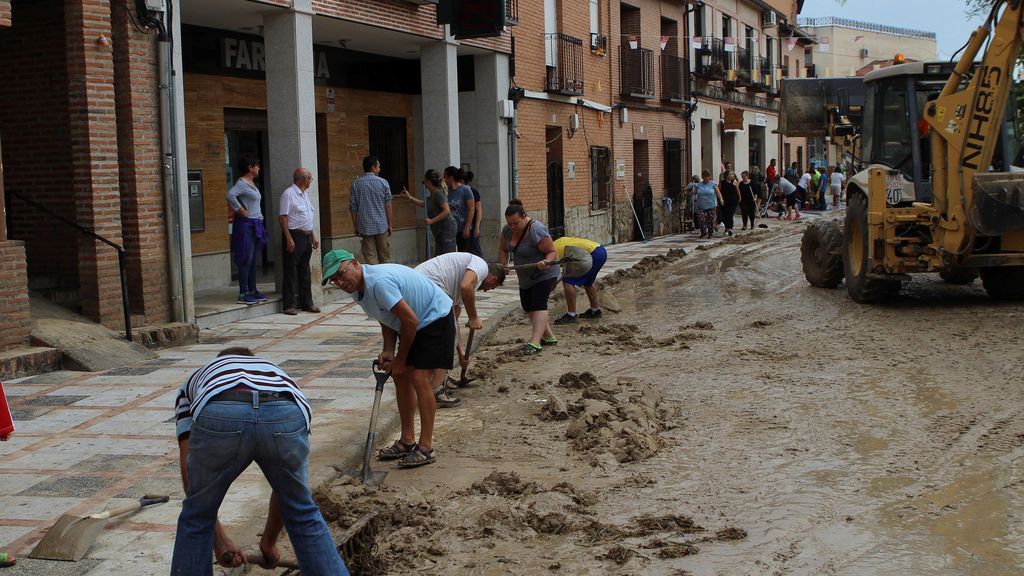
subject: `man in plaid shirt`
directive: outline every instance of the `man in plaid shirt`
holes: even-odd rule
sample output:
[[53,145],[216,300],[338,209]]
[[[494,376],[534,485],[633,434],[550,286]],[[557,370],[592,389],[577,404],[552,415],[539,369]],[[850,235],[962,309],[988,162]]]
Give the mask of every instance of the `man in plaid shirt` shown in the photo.
[[349,206],[356,235],[361,238],[361,252],[364,262],[370,264],[388,263],[390,259],[389,239],[392,229],[392,195],[389,183],[378,175],[380,171],[380,161],[373,155],[363,158],[364,174],[354,180],[351,186]]

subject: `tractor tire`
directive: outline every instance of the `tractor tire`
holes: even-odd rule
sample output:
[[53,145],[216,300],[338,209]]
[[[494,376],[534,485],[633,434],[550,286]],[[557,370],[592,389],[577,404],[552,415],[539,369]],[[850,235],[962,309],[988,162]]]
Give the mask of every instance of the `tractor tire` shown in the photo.
[[984,288],[991,298],[999,300],[1019,300],[1024,299],[1024,267],[1015,266],[1011,267],[990,267],[981,269],[981,276]]
[[842,281],[844,274],[842,254],[843,238],[842,232],[838,224],[833,221],[817,220],[805,229],[801,242],[801,259],[804,275],[810,285],[821,288],[836,288]]
[[899,281],[871,277],[871,262],[868,235],[868,199],[864,193],[853,193],[848,198],[848,206],[844,224],[843,245],[843,257],[848,294],[855,301],[861,303],[870,303],[882,301],[896,294],[901,286]]
[[947,283],[957,285],[967,285],[973,283],[979,276],[978,270],[974,268],[960,267],[962,268],[951,268],[939,273],[941,279]]

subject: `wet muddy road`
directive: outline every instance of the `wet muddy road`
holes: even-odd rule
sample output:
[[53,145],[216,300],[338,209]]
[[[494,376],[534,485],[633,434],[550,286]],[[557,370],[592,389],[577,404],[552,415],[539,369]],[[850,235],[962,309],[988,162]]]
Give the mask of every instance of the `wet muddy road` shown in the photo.
[[382,509],[382,529],[376,545],[389,573],[472,574],[1024,574],[1024,483],[1019,462],[1024,455],[1023,306],[990,302],[979,285],[946,286],[936,277],[916,277],[890,305],[865,307],[848,300],[844,289],[830,291],[808,287],[800,272],[798,227],[786,227],[648,266],[649,274],[624,281],[613,289],[624,310],[594,322],[556,328],[559,344],[527,359],[515,353],[528,326],[516,322],[499,331],[473,361],[483,377],[478,387],[461,391],[464,406],[440,412],[435,442],[440,461],[417,471],[392,469],[383,490],[369,493],[340,481],[320,491],[320,502],[339,530],[367,509]]

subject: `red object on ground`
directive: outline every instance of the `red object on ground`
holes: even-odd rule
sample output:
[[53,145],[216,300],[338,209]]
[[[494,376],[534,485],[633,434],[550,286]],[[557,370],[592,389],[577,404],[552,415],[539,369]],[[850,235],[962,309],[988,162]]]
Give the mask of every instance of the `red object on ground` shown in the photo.
[[9,407],[2,387],[2,383],[0,383],[0,437],[5,437],[14,432],[15,428]]

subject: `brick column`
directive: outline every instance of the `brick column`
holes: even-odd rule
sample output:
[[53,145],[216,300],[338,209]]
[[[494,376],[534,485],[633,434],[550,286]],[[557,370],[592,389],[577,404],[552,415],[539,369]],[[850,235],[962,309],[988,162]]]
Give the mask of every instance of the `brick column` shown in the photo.
[[167,277],[167,248],[170,244],[165,232],[161,166],[159,102],[155,32],[139,32],[131,21],[127,10],[116,9],[111,12],[118,148],[121,213],[132,313],[143,315],[146,324],[169,320],[168,282],[159,280]]
[[[67,55],[67,76],[70,129],[72,190],[78,223],[115,243],[122,241],[120,206],[117,132],[115,106],[113,53],[109,41],[111,37],[111,4],[104,0],[71,0],[65,4],[65,35]],[[123,325],[120,284],[116,251],[104,244],[82,238],[78,244],[80,299],[83,315],[114,329]],[[105,47],[100,41],[101,36],[109,39]]]
[[25,250],[23,241],[3,240],[0,243],[0,351],[28,344],[31,331]]

